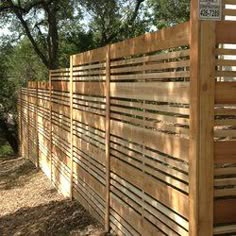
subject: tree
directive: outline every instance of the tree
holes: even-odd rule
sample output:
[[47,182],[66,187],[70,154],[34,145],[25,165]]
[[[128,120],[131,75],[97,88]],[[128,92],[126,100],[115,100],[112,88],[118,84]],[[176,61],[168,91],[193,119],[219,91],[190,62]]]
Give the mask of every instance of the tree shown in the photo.
[[[9,21],[12,33],[10,37],[1,37],[1,43],[0,57],[1,61],[0,72],[0,126],[6,138],[16,153],[17,151],[17,114],[16,110],[17,98],[17,92],[19,88],[29,80],[39,80],[48,78],[48,69],[55,69],[59,67],[61,62],[63,67],[69,59],[67,54],[65,60],[65,53],[72,53],[73,50],[78,51],[72,41],[69,46],[68,41],[73,35],[63,33],[66,27],[71,28],[72,25],[78,25],[78,22],[81,18],[81,13],[75,4],[75,0],[66,1],[60,0],[56,1],[50,0],[5,0],[0,2],[0,11],[1,15],[0,22],[0,27],[3,28]],[[80,28],[80,35],[88,36]],[[78,28],[74,27],[72,33],[77,35],[75,31]],[[71,50],[68,49],[70,45]]]
[[[15,38],[21,39],[22,35],[27,36],[35,52],[45,66],[49,69],[56,69],[60,66],[64,66],[69,59],[65,60],[64,52],[69,53],[74,53],[90,49],[99,46],[103,46],[109,43],[138,35],[148,31],[148,23],[143,12],[145,0],[101,0],[99,1],[89,0],[4,0],[0,4],[0,14],[1,12],[0,26],[7,22],[11,22],[12,31],[15,33]],[[90,13],[90,19],[85,17],[85,21],[89,21],[88,26],[89,30],[85,30],[85,27],[81,24],[84,13],[84,9]]]
[[122,0],[102,0],[98,1],[90,0],[81,0],[82,6],[89,12],[91,19],[89,23],[89,27],[94,34],[94,39],[96,46],[103,46],[109,43],[117,41],[138,35],[148,31],[147,26],[144,15],[140,17],[144,7],[143,2],[144,4],[145,0],[126,1]]
[[54,69],[58,68],[59,64],[59,30],[61,25],[69,18],[71,19],[78,16],[74,13],[76,12],[75,1],[71,0],[68,1],[60,0],[3,0],[0,6],[0,10],[2,17],[2,25],[7,20],[11,19],[15,27],[15,31],[19,36],[23,35],[27,36],[35,52],[39,57],[44,65],[49,69]]
[[28,80],[43,80],[47,79],[48,75],[47,69],[39,59],[32,48],[29,40],[25,37],[16,45],[12,45],[8,42],[1,42],[3,43],[0,47],[0,61],[1,59],[0,69],[0,128],[4,135],[6,139],[9,143],[14,151],[17,152],[17,112],[16,108],[17,100],[17,93],[19,89],[22,85],[26,85]]
[[69,59],[68,61],[69,56],[67,55],[72,55],[81,52],[90,50],[96,47],[94,41],[94,36],[91,30],[87,31],[80,25],[70,21],[68,22],[62,26],[59,35],[60,39],[59,46],[60,44],[59,51],[60,49],[59,57],[59,61],[60,65],[63,65],[63,67],[69,67]]
[[14,80],[10,80],[7,76],[6,65],[7,67],[7,56],[11,54],[13,49],[11,45],[7,44],[1,46],[0,55],[0,88],[1,86],[0,95],[0,127],[5,137],[11,146],[14,151],[17,152],[18,150],[17,136],[16,121],[15,123],[16,115],[15,117],[16,111],[16,105],[17,101],[16,97],[16,90],[17,84],[18,82]]
[[149,9],[151,9],[152,13],[153,24],[158,28],[156,29],[160,29],[164,27],[169,27],[177,24],[180,23],[188,21],[190,17],[190,1],[188,0],[158,0],[160,1],[153,0],[149,0],[148,3]]

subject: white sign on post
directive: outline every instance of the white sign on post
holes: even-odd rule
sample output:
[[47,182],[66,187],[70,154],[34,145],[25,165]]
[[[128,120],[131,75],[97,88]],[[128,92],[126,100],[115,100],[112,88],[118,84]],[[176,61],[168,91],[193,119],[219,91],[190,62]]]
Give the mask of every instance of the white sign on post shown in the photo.
[[220,21],[222,18],[222,0],[199,0],[199,19],[202,20],[213,20]]

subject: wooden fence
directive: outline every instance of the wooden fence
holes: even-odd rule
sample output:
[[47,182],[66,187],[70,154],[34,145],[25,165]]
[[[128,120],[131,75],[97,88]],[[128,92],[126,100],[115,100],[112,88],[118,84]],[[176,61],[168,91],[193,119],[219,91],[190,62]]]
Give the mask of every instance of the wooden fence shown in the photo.
[[[71,56],[70,68],[50,71],[50,82],[29,82],[28,88],[22,88],[19,97],[19,128],[22,156],[27,157],[40,167],[63,194],[78,199],[83,206],[105,226],[106,230],[121,235],[200,235],[198,236],[236,234],[236,57],[236,30],[236,22],[224,20],[218,22],[206,21],[199,21],[196,14],[198,8],[197,1],[192,1],[192,14],[191,21],[177,26],[76,55]],[[227,4],[236,5],[236,0],[225,0],[224,15],[236,16],[236,10],[227,10]]]

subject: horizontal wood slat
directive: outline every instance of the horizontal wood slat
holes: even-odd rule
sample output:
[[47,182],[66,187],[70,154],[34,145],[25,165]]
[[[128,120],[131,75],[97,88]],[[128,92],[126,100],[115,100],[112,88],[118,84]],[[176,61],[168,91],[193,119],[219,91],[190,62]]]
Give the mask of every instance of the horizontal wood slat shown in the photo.
[[149,83],[111,83],[110,89],[111,95],[111,97],[127,98],[132,99],[140,99],[165,102],[189,103],[189,83],[179,82],[168,82],[164,83],[160,82],[161,83],[155,82],[151,82]]
[[78,176],[92,188],[104,199],[105,199],[106,194],[105,187],[95,178],[78,165],[76,164],[73,165],[74,171],[73,169],[74,174]]
[[182,45],[189,45],[189,22],[187,22],[171,28],[158,31],[154,33],[148,33],[142,36],[141,36],[111,45],[111,56],[110,54],[111,59],[119,58],[139,54],[143,54],[151,52],[165,49],[172,48]]
[[169,155],[175,158],[188,162],[188,154],[189,146],[188,140],[171,135],[159,133],[154,131],[141,128],[126,124],[121,122],[115,121],[111,121],[111,134],[116,136],[123,137],[127,138],[130,142],[134,142],[145,145],[145,146]]
[[65,152],[64,152],[56,146],[54,144],[52,147],[52,153],[58,157],[58,159],[60,159],[65,165],[70,166],[70,162],[71,162],[70,158],[67,156]]
[[122,205],[118,199],[113,197],[111,197],[111,207],[118,212],[118,213],[121,217],[126,218],[129,224],[134,225],[137,231],[142,234],[155,235],[162,235],[161,231],[154,227],[154,225],[152,224],[134,211],[134,210],[126,205]]
[[52,106],[52,111],[56,112],[57,114],[67,116],[65,117],[70,117],[70,108],[71,107],[60,104],[53,103]]
[[103,96],[105,96],[105,83],[97,82],[74,82],[73,85],[73,92],[85,95]]
[[234,44],[236,41],[236,33],[233,29],[236,27],[236,22],[232,21],[220,21],[216,23],[216,42],[219,43],[226,43],[230,44],[230,43]]
[[93,157],[96,158],[96,162],[97,161],[101,164],[105,166],[105,151],[95,146],[90,143],[86,142],[79,138],[75,136],[73,140],[74,142],[74,146],[75,146],[79,149],[84,151],[87,154],[91,156],[95,156]]
[[111,171],[112,171],[137,187],[144,190],[147,193],[170,208],[174,210],[188,219],[188,206],[187,201],[188,197],[184,194],[165,184],[151,177],[149,177],[142,172],[137,170],[136,168],[132,167],[117,159],[111,157]]
[[221,83],[216,83],[216,104],[236,104],[236,82],[223,82]]
[[232,235],[234,233],[235,235],[236,231],[236,224],[232,224],[234,225],[228,225],[218,226],[214,228],[214,235]]
[[73,65],[76,66],[84,64],[93,63],[103,61],[107,60],[106,59],[106,47],[102,47],[102,48],[95,49],[90,51],[79,54],[73,56]]
[[90,113],[91,112],[82,112],[84,111],[76,112],[76,110],[73,114],[73,119],[76,121],[81,122],[83,123],[91,126],[98,129],[105,130],[105,117]]
[[52,90],[65,92],[69,92],[69,83],[67,82],[58,81],[54,81],[50,84],[52,84],[51,87],[52,85]]
[[48,82],[43,81],[39,81],[38,84],[38,89],[40,89],[49,90],[49,86],[50,86]]
[[223,141],[221,142],[215,142],[215,163],[223,164],[232,163],[236,163],[236,141]]
[[214,207],[214,223],[217,224],[229,224],[236,223],[236,198],[232,199],[227,199],[215,200]]

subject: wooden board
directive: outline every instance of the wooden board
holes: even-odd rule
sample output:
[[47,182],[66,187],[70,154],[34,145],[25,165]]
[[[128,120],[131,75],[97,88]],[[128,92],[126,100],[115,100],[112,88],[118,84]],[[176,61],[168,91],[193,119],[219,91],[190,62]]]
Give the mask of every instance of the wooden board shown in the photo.
[[187,195],[184,194],[166,185],[161,182],[154,179],[155,178],[149,177],[147,176],[137,169],[128,165],[125,164],[121,161],[112,157],[111,158],[111,170],[115,173],[134,185],[139,188],[142,189],[156,199],[164,204],[168,207],[175,210],[176,211],[180,214],[187,218],[188,216],[188,203],[187,199],[188,199]]
[[88,63],[93,63],[101,61],[105,61],[106,59],[106,47],[102,47],[102,48],[95,49],[90,51],[75,55],[73,55],[73,65],[75,66],[82,65]]
[[234,44],[236,41],[236,34],[235,30],[231,30],[234,29],[236,26],[236,22],[232,21],[221,21],[216,23],[216,42],[219,43],[223,43],[230,44],[230,43]]
[[161,30],[157,32],[153,33],[148,33],[139,37],[127,40],[111,45],[111,53],[110,57],[113,59],[139,54],[143,54],[155,51],[167,49],[176,47],[180,45],[189,45],[189,22],[186,23],[181,24],[171,28]]
[[217,224],[229,224],[236,223],[236,198],[232,199],[229,199],[215,200],[214,205],[214,223]]
[[147,83],[111,83],[111,87],[110,93],[111,91],[111,97],[116,97],[130,99],[141,99],[146,100],[166,102],[189,103],[189,83],[187,82],[177,82],[179,83],[172,82],[168,82],[164,83],[160,82],[151,82]]
[[220,83],[216,83],[216,104],[236,104],[236,82],[222,82]]
[[73,119],[75,120],[91,126],[98,129],[105,130],[105,118],[102,116],[101,116],[87,112],[83,112],[83,111],[78,112],[75,110],[73,114]]
[[69,92],[70,91],[70,87],[68,86],[70,86],[68,82],[58,81],[52,81],[52,90],[65,92]]
[[73,85],[73,92],[76,93],[87,95],[100,96],[105,96],[105,83],[97,82],[74,82]]
[[176,158],[187,162],[188,161],[188,157],[189,145],[188,140],[171,135],[155,132],[155,131],[129,125],[121,122],[115,121],[111,121],[111,134],[117,136],[122,137],[126,137],[130,142],[134,142],[145,145],[145,146],[169,155]]
[[83,181],[87,183],[90,187],[94,189],[94,191],[100,195],[104,200],[106,196],[106,191],[105,186],[101,184],[98,180],[91,175],[77,164],[75,162],[73,165],[73,170],[75,178],[76,179],[77,177],[75,176],[77,176],[82,179],[83,179]]
[[215,142],[215,163],[218,164],[236,163],[236,141],[224,141],[220,142]]

